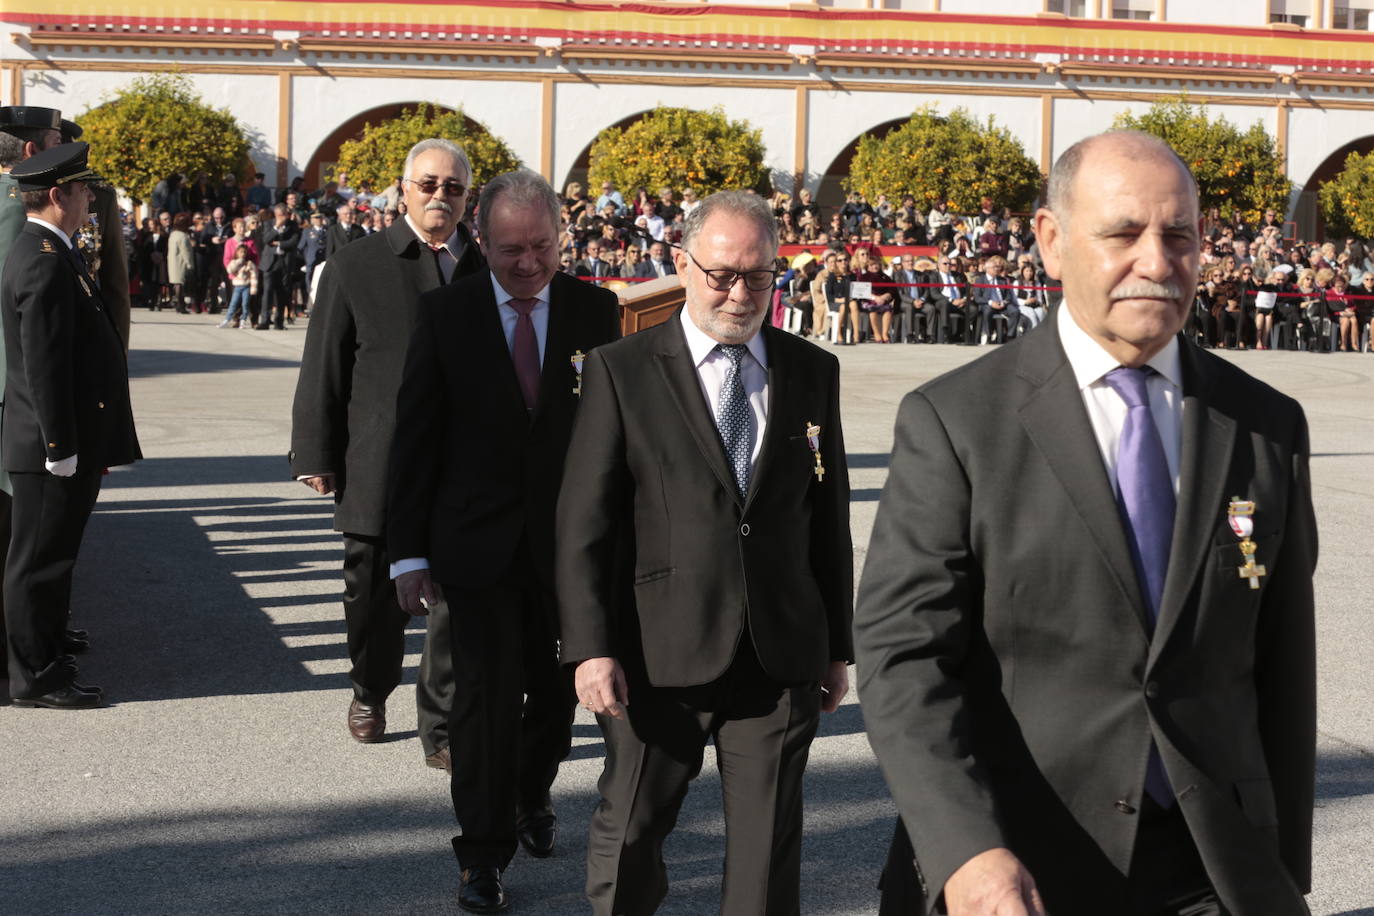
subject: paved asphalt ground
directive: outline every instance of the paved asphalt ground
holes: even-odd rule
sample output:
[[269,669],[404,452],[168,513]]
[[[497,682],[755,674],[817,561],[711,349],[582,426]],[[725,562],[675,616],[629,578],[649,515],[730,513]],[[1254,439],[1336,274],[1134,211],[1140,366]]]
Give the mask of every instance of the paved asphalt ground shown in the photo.
[[[422,636],[410,634],[407,682],[389,702],[391,732],[386,743],[361,747],[346,734],[347,666],[341,610],[340,542],[330,529],[330,504],[287,478],[290,409],[305,323],[283,332],[221,331],[207,318],[138,311],[133,330],[131,385],[146,460],[109,475],[86,538],[74,595],[75,623],[91,629],[95,648],[82,661],[83,680],[105,686],[109,708],[75,713],[0,707],[0,916],[51,914],[455,914],[458,876],[448,842],[454,828],[444,775],[424,767],[415,729],[412,685]],[[1320,714],[1313,913],[1374,915],[1374,681],[1365,670],[1374,642],[1370,535],[1374,505],[1374,355],[1241,352],[1228,357],[1303,402],[1312,424],[1314,484],[1322,538],[1318,577]],[[866,742],[859,705],[852,700],[823,722],[808,772],[802,908],[809,914],[875,913],[877,876],[895,813]],[[980,353],[963,347],[864,347],[839,349],[844,368],[844,414],[852,481],[856,564],[861,564],[886,468],[895,410],[907,389]],[[518,855],[506,876],[518,913],[580,914],[585,832],[603,756],[595,723],[583,713],[576,722],[575,747],[554,790],[563,830],[557,856],[544,862]],[[672,889],[664,914],[715,913],[723,847],[718,785],[710,755],[667,849]]]

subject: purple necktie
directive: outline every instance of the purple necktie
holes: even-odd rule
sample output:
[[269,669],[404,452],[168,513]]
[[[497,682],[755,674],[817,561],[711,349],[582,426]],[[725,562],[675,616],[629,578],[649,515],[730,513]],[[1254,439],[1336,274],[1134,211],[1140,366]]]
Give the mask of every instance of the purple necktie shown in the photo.
[[[1108,373],[1105,380],[1129,407],[1119,441],[1117,459],[1118,501],[1152,628],[1156,624],[1168,566],[1175,513],[1175,495],[1163,445],[1150,410],[1147,381],[1153,370],[1121,367]],[[1173,795],[1156,748],[1152,744],[1148,761],[1145,789],[1162,807],[1169,808],[1174,802]]]
[[538,299],[511,299],[507,302],[518,314],[512,349],[512,357],[517,377],[527,409],[533,411],[537,405],[540,374],[540,363],[537,339],[530,312],[540,303]]

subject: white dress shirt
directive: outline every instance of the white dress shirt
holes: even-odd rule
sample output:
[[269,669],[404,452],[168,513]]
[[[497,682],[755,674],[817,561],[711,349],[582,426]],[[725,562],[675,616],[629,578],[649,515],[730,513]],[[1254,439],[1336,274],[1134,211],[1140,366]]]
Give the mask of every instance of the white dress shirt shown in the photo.
[[[508,351],[513,350],[515,333],[519,315],[515,308],[508,304],[512,297],[501,286],[495,275],[491,273],[491,281]],[[550,307],[550,287],[547,283],[534,297],[539,302],[530,313],[535,332],[541,367],[544,358]],[[429,568],[428,558],[404,558],[390,563],[390,577],[394,579],[407,572]]]
[[[72,477],[76,471],[78,463],[78,455],[74,453],[70,456],[56,461],[45,460],[45,468],[55,476],[64,477]],[[27,220],[48,229],[59,237],[66,245],[69,250],[73,248],[73,244],[68,234],[54,224],[29,214]]]
[[[1128,411],[1126,403],[1105,379],[1106,374],[1122,365],[1079,326],[1065,303],[1058,308],[1057,319],[1061,342],[1078,385],[1113,491],[1117,489],[1116,468],[1119,441]],[[1163,445],[1175,495],[1179,492],[1183,409],[1181,360],[1176,336],[1146,364],[1155,371],[1147,380],[1150,410]]]
[[[439,250],[439,262],[445,284],[451,282],[453,275],[465,249],[465,245],[462,240],[455,225],[454,231]],[[407,224],[415,234],[423,246],[428,248],[430,244],[427,237],[422,233],[408,213],[404,217]]]
[[[721,389],[731,362],[728,356],[714,349],[718,343],[695,325],[690,316],[687,308],[682,308],[680,317],[689,350],[702,392],[714,422],[719,423],[718,411]],[[751,408],[753,441],[751,455],[751,473],[758,460],[767,420],[767,352],[762,333],[758,333],[747,343],[748,355],[741,362],[741,380]]]

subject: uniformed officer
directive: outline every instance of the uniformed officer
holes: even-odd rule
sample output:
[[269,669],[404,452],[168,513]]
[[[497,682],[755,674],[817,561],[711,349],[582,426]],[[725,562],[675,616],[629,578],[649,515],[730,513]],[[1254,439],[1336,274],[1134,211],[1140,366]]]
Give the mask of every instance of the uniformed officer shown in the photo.
[[26,223],[12,245],[0,278],[0,314],[3,318],[7,364],[6,395],[0,439],[0,462],[10,474],[13,490],[12,538],[4,586],[10,689],[15,705],[54,708],[89,708],[102,702],[100,689],[77,685],[74,658],[62,651],[73,570],[85,526],[98,494],[103,470],[141,458],[133,422],[123,344],[107,308],[72,243],[72,236],[86,221],[93,195],[87,183],[99,179],[87,166],[87,144],[71,142],[40,151],[10,171],[26,213]]
[[[0,225],[0,270],[14,240],[20,233],[26,221],[16,182],[9,175],[9,170],[34,154],[61,142],[61,129],[64,123],[56,109],[6,106],[0,109]],[[9,546],[11,511],[11,488],[8,475],[0,467],[0,583]],[[5,372],[3,336],[0,336],[0,412],[4,402],[3,380]],[[0,680],[7,680],[7,660],[0,652]],[[0,598],[0,643],[6,639],[3,622],[3,600]],[[85,648],[73,642],[72,649]]]

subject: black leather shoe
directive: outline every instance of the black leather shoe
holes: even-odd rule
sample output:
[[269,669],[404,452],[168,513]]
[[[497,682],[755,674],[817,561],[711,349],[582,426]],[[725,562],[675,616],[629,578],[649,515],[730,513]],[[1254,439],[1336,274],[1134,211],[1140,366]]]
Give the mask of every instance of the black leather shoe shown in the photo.
[[88,693],[78,689],[75,685],[69,685],[37,697],[18,697],[13,699],[13,705],[17,707],[59,709],[87,709],[97,707],[101,701],[101,695]]
[[557,820],[551,805],[544,805],[539,808],[520,812],[517,817],[517,835],[520,843],[530,855],[539,858],[551,857],[555,847],[557,831]]
[[89,641],[85,639],[75,638],[65,634],[62,639],[62,649],[63,653],[72,655],[84,653],[89,649]]
[[89,633],[87,630],[78,628],[66,628],[64,632],[65,637],[72,639],[89,640]]
[[463,870],[459,898],[459,907],[468,912],[482,914],[501,912],[509,908],[509,902],[501,882],[499,869],[494,866],[474,866]]

